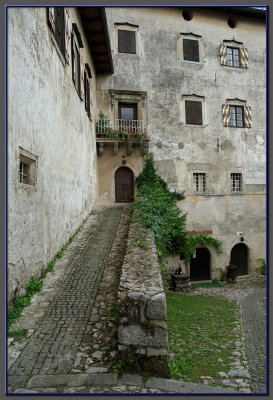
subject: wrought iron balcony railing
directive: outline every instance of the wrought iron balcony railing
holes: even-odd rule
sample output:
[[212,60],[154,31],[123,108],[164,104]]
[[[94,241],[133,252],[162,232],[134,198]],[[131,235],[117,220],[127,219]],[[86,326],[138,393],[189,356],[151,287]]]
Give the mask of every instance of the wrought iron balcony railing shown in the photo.
[[118,139],[129,139],[143,140],[148,139],[147,129],[147,125],[144,124],[142,120],[135,120],[115,119],[112,125],[109,120],[105,119],[99,119],[96,123],[96,131],[97,137],[103,138]]

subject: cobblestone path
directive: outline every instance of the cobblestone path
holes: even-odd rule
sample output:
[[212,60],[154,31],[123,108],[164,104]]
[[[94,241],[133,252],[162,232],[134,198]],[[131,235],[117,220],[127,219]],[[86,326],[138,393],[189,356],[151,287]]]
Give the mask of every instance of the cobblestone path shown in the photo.
[[266,317],[261,307],[260,302],[266,296],[265,289],[249,295],[244,298],[242,302],[243,317],[243,321],[246,340],[246,353],[249,364],[249,369],[251,376],[251,390],[255,393],[266,393],[266,321]]
[[63,282],[47,311],[39,327],[8,372],[11,375],[28,376],[29,374],[36,375],[69,373],[73,364],[76,354],[92,312],[92,308],[96,294],[104,269],[104,265],[111,249],[112,245],[123,211],[123,207],[115,207],[105,210],[100,226],[90,240],[73,267],[71,271]]

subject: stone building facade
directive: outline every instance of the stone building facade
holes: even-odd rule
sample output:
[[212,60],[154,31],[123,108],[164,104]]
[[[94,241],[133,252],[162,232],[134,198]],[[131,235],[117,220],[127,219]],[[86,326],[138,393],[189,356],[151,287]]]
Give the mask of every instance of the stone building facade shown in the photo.
[[[206,248],[198,247],[189,265],[183,265],[184,272],[190,274],[192,280],[209,280],[220,276],[220,270],[230,262],[239,266],[239,275],[255,273],[259,263],[258,258],[265,258],[266,248],[266,36],[265,11],[243,7],[234,8],[216,7],[185,8],[181,7],[161,7],[132,8],[108,7],[106,11],[115,73],[107,78],[99,78],[97,82],[97,107],[107,115],[112,123],[118,118],[121,107],[131,108],[131,119],[141,120],[141,126],[148,126],[149,152],[153,155],[158,171],[173,189],[185,192],[185,199],[178,204],[182,211],[187,214],[187,227],[193,234],[208,233],[223,242],[223,254],[219,254],[211,247]],[[138,147],[129,155],[125,147],[114,153],[107,143],[105,153],[98,155],[99,187],[100,202],[111,202],[115,199],[114,178],[115,171],[122,165],[132,170],[135,176],[142,168],[143,157],[139,156]],[[176,269],[182,259],[178,256],[169,261]],[[133,104],[137,110],[134,117]]]
[[[25,7],[7,7],[8,31],[8,251],[8,285],[9,301],[16,297],[32,275],[38,276],[46,265],[75,232],[96,205],[133,201],[135,191],[134,178],[141,172],[146,153],[152,153],[159,172],[172,188],[181,191],[185,190],[185,200],[179,203],[183,213],[187,212],[187,228],[193,232],[208,232],[223,242],[223,254],[219,255],[211,248],[198,248],[190,266],[193,280],[214,278],[229,261],[232,252],[236,260],[243,259],[242,273],[255,273],[258,258],[264,258],[266,249],[266,192],[266,37],[265,12],[248,8],[114,7],[45,8]],[[130,132],[130,140],[124,139],[117,131]],[[180,260],[178,256],[170,261],[176,268]],[[105,134],[111,127],[117,136]],[[105,115],[99,118],[100,110]]]

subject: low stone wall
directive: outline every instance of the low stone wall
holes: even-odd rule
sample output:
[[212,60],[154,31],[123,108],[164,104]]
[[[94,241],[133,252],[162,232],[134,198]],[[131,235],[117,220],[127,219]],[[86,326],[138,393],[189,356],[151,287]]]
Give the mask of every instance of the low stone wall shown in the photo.
[[[119,323],[118,334],[119,349],[121,353],[123,362],[129,365],[138,363],[142,370],[148,372],[154,376],[170,377],[170,359],[168,343],[168,337],[166,307],[166,301],[161,274],[160,267],[157,258],[157,253],[153,234],[146,232],[140,223],[135,222],[131,222],[128,238],[127,248],[122,269],[118,298]],[[141,246],[142,239],[144,239],[145,245],[149,247],[148,249]]]

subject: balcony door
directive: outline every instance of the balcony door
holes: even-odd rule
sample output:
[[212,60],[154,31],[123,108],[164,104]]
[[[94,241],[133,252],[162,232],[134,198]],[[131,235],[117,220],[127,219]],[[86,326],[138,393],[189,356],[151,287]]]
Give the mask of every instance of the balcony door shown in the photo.
[[131,131],[137,129],[137,104],[135,103],[119,103],[118,106],[119,127],[121,129],[127,129]]

